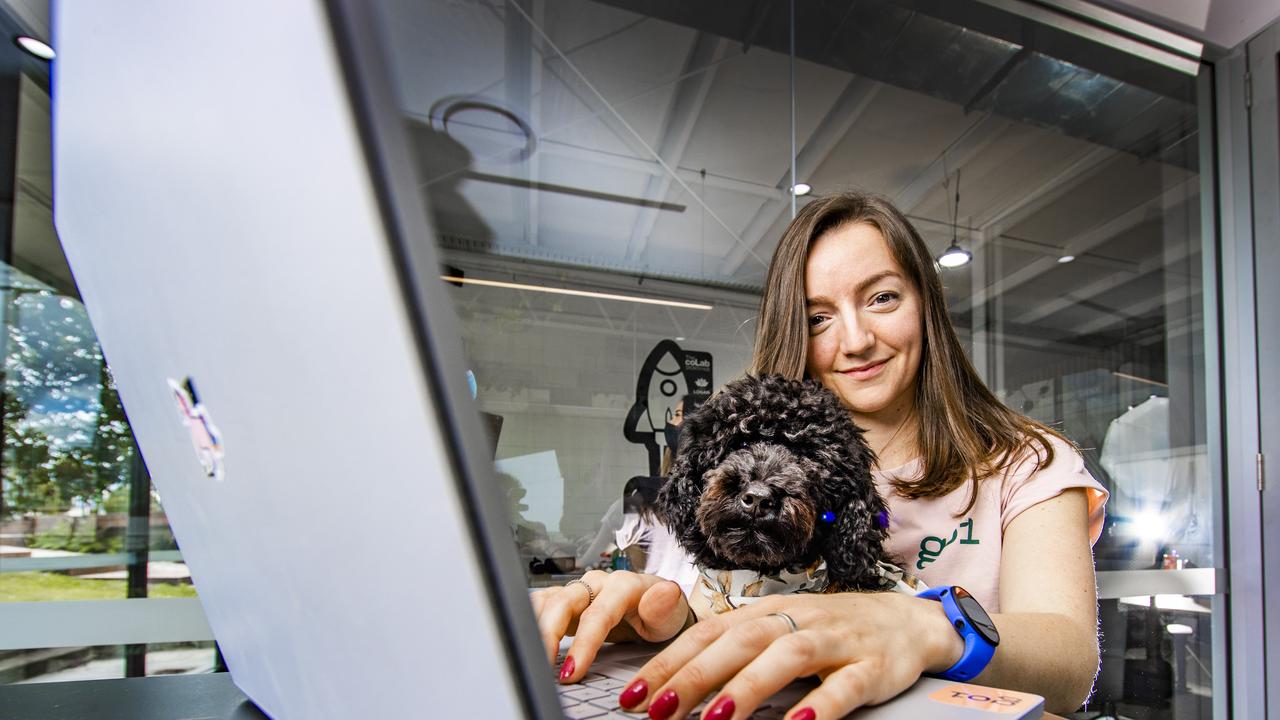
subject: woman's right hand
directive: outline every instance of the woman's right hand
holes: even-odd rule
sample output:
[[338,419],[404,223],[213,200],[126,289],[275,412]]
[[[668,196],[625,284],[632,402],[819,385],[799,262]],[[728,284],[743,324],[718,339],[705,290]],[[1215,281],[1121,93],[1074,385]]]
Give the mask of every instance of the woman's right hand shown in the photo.
[[[574,683],[584,676],[604,642],[646,641],[661,642],[671,639],[693,621],[692,613],[679,584],[655,575],[640,574],[627,571],[606,572],[594,570],[565,586],[541,589],[531,594],[531,600],[549,663],[554,663],[561,639],[567,636],[574,638],[559,672],[560,683]],[[593,600],[583,582],[595,593]]]

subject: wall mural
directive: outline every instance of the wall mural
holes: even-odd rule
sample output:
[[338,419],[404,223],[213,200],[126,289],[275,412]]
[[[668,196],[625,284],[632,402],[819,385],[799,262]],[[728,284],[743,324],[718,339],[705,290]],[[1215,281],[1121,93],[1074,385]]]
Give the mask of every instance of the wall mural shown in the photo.
[[647,450],[650,476],[659,476],[663,451],[667,446],[666,429],[681,399],[685,399],[684,413],[689,413],[708,397],[714,387],[712,355],[707,352],[683,350],[674,340],[666,339],[656,344],[642,364],[637,380],[635,402],[628,411],[624,424],[624,437],[631,442],[644,445]]

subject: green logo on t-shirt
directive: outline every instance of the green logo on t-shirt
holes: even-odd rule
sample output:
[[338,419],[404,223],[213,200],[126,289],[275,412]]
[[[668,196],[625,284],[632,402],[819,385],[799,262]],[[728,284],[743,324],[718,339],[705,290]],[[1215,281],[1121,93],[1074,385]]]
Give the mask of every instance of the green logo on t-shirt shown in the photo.
[[960,529],[966,529],[965,539],[959,539],[960,544],[980,544],[979,540],[973,538],[973,518],[968,518],[953,531],[950,538],[945,540],[941,537],[929,536],[922,539],[920,543],[920,548],[917,558],[916,566],[917,570],[923,570],[927,564],[937,559],[946,547],[957,541]]

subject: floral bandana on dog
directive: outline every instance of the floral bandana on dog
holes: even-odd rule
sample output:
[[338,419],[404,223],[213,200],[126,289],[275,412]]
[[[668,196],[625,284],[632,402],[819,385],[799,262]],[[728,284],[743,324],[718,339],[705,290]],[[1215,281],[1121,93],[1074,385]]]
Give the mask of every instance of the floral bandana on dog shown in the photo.
[[[699,566],[698,589],[713,613],[719,614],[756,601],[765,596],[783,594],[825,592],[828,584],[826,564],[821,560],[808,567],[790,568],[770,575],[748,570],[720,570]],[[889,563],[877,562],[882,584],[881,590],[914,594],[928,588],[922,580]]]

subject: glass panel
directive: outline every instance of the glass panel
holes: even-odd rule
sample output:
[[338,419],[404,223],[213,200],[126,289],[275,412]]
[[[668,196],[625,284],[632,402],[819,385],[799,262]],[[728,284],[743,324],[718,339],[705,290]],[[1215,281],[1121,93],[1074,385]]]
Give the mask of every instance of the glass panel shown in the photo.
[[[652,567],[653,553],[619,552],[618,546],[661,550],[669,540],[639,512],[661,476],[669,421],[686,393],[685,411],[748,366],[767,261],[791,216],[792,104],[789,2],[705,3],[615,0],[546,3],[531,0],[505,3],[386,2],[392,63],[461,322],[478,404],[491,417],[499,475],[511,502],[512,528],[534,584],[557,583],[592,566]],[[1081,446],[1090,472],[1112,493],[1109,518],[1095,549],[1100,569],[1213,567],[1214,499],[1206,454],[1204,344],[1197,107],[1197,80],[1049,27],[1035,26],[982,3],[956,2],[909,9],[887,0],[795,4],[795,178],[822,194],[857,186],[886,194],[907,214],[938,256],[953,243],[973,252],[973,262],[942,271],[952,315],[979,373],[1008,405],[1059,430]],[[1208,708],[1208,621],[1172,657],[1197,657],[1207,667],[1177,675],[1176,691]],[[1103,676],[1125,671],[1132,652],[1108,648]],[[708,306],[653,305],[583,294],[601,292]],[[1118,703],[1141,697],[1136,680],[1097,700]],[[709,362],[705,378],[688,373],[686,361]]]
[[[163,512],[135,449],[132,434],[88,316],[73,281],[52,222],[51,127],[47,79],[18,78],[17,105],[0,109],[17,115],[16,165],[12,233],[4,242],[0,268],[0,353],[3,357],[0,457],[0,602],[119,599],[129,597],[194,597],[195,591]],[[0,653],[0,682],[42,676],[55,678],[103,677],[101,667],[110,666],[115,677],[126,673],[117,648],[31,649]]]
[[[217,653],[213,642],[159,643],[147,646],[109,646],[57,648],[11,652],[0,652],[0,683],[32,683],[111,679],[143,675],[147,676],[204,673],[214,672],[217,668]],[[128,675],[126,671],[126,658],[138,647],[142,648],[140,668],[146,669],[143,673]]]
[[1100,603],[1100,614],[1103,660],[1094,693],[1084,710],[1074,716],[1083,719],[1101,716],[1117,718],[1212,718],[1213,663],[1212,658],[1212,617],[1209,598],[1177,595],[1157,595],[1107,600]]
[[[658,552],[619,554],[618,539],[633,533],[649,547],[649,535],[627,518],[661,473],[669,424],[685,395],[688,410],[722,381],[742,373],[750,358],[757,285],[768,255],[743,242],[744,223],[765,203],[773,212],[751,232],[760,237],[788,203],[779,182],[787,165],[788,86],[785,57],[773,52],[747,52],[724,37],[597,3],[427,4],[389,3],[391,47],[410,129],[461,321],[478,403],[494,430],[496,467],[512,506],[513,530],[532,583],[563,582],[563,575],[594,567],[662,562]],[[708,125],[706,117],[740,113],[746,96],[752,110],[734,125]],[[761,137],[754,159],[736,152]],[[747,171],[749,165],[764,163],[768,177]],[[631,501],[624,506],[624,489],[633,478]]]

